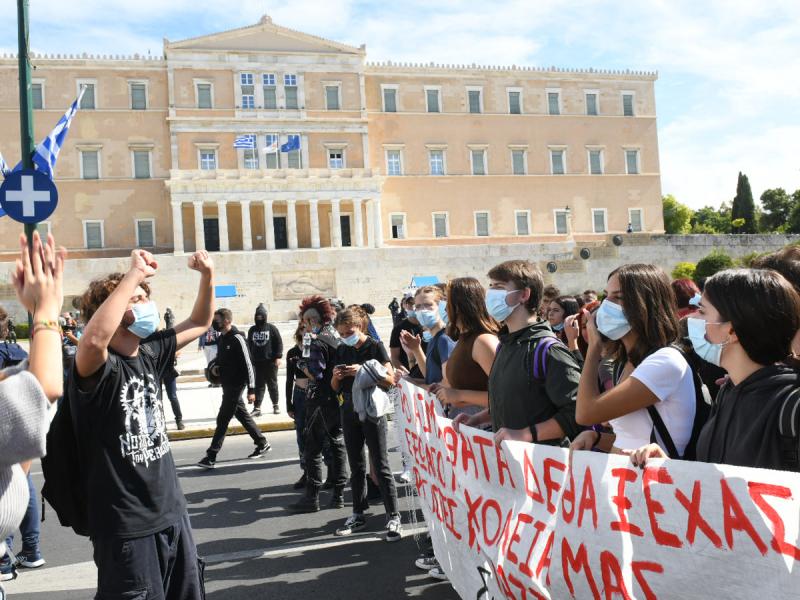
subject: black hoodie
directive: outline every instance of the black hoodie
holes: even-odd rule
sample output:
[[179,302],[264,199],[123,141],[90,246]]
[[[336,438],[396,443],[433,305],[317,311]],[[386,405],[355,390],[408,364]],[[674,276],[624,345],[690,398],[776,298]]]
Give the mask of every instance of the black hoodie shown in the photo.
[[248,389],[248,395],[255,393],[255,376],[246,341],[243,335],[236,327],[232,326],[229,332],[220,336],[218,343],[218,355],[216,360],[219,367],[222,387],[233,387],[246,385]]
[[[255,311],[255,320],[256,324],[249,329],[247,336],[248,346],[254,363],[263,363],[281,358],[283,354],[283,344],[281,336],[277,328],[267,321],[267,310],[261,303]],[[259,322],[259,317],[263,317],[263,321]]]
[[781,408],[786,397],[800,386],[800,371],[785,365],[771,365],[758,370],[738,385],[734,385],[729,381],[720,388],[709,419],[701,431],[697,444],[697,461],[747,467],[787,470],[782,459],[781,442],[779,432],[779,420]]

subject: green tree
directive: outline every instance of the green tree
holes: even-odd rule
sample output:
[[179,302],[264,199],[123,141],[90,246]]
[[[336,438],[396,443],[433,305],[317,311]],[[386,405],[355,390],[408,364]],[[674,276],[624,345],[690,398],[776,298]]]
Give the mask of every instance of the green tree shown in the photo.
[[[800,202],[797,202],[792,209],[788,218],[787,222],[786,231],[789,233],[800,233]],[[799,195],[796,191],[794,195]]]
[[675,199],[673,195],[667,194],[662,198],[663,214],[666,234],[684,234],[689,232],[690,228],[690,222],[692,215],[692,210],[687,206],[682,204]]
[[734,260],[727,254],[719,249],[715,249],[697,263],[694,275],[695,282],[699,282],[711,276],[719,271],[734,267]]
[[751,188],[747,176],[739,171],[736,195],[733,201],[731,216],[732,221],[739,219],[745,219],[744,225],[732,227],[732,232],[749,234],[756,233],[757,229],[755,205],[752,194]]
[[678,262],[674,268],[671,273],[672,279],[693,279],[695,274],[696,266],[694,263],[688,262]]
[[707,206],[695,211],[691,220],[692,233],[716,233],[718,234],[731,232],[731,221],[730,208],[727,203],[722,203],[719,209],[715,209],[711,206]]
[[793,195],[791,197],[783,188],[767,189],[761,195],[760,200],[763,210],[759,223],[760,230],[764,232],[780,232],[785,231],[788,220],[796,201]]

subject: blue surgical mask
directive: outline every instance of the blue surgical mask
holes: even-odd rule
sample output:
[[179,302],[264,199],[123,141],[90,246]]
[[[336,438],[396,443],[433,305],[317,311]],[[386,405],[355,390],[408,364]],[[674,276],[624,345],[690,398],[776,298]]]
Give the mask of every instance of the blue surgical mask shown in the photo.
[[160,318],[156,304],[151,301],[144,303],[134,304],[132,310],[134,317],[134,322],[127,329],[140,338],[146,338],[153,334],[157,329],[160,322]]
[[[688,332],[688,336],[695,352],[700,358],[708,362],[717,366],[721,366],[721,357],[722,351],[728,342],[718,344],[710,342],[706,337],[706,325],[708,324],[704,319],[689,317],[687,320]],[[720,323],[711,323],[715,325]]]
[[552,330],[556,332],[560,332],[564,330],[564,324],[563,322],[555,325],[553,325],[551,326]]
[[440,323],[440,319],[439,315],[438,310],[425,310],[421,311],[416,311],[416,317],[419,322],[423,327],[427,329],[431,329],[436,326]]
[[699,307],[702,297],[701,293],[697,293],[689,300],[688,304],[691,306]]
[[513,290],[509,291],[501,289],[488,289],[485,298],[487,310],[493,318],[500,322],[505,321],[511,314],[520,303],[509,306],[506,301],[508,295],[520,290]]
[[596,314],[596,323],[598,331],[611,340],[619,340],[631,331],[631,326],[628,321],[621,306],[607,299],[602,302],[602,303]]
[[442,321],[445,325],[449,325],[449,319],[447,311],[447,302],[443,300],[440,301],[438,306],[439,310],[439,314]]
[[422,339],[425,343],[429,343],[433,338],[433,334],[429,331],[424,331],[422,335]]
[[416,318],[416,314],[414,310],[409,310],[407,311],[406,312],[406,318],[412,319],[410,318]]
[[356,346],[360,339],[359,333],[355,333],[350,336],[346,337],[342,337],[341,340],[345,345],[350,346]]

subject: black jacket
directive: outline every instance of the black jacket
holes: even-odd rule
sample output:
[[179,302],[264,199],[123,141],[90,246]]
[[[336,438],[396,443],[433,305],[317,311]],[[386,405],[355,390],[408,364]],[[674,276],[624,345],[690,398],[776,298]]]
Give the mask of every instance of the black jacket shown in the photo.
[[224,387],[230,387],[246,385],[248,389],[248,394],[255,394],[255,375],[247,343],[243,335],[237,328],[232,326],[229,332],[219,337],[218,346],[217,365],[219,366],[221,382]]
[[756,371],[737,386],[728,381],[721,387],[713,406],[711,415],[699,435],[696,456],[698,461],[748,467],[786,470],[782,457],[779,429],[780,412],[786,397],[800,386],[800,371],[786,365],[771,365]]
[[283,344],[281,336],[277,328],[272,323],[268,323],[261,327],[255,325],[250,327],[247,336],[247,340],[252,359],[254,363],[262,363],[282,358],[283,354]]

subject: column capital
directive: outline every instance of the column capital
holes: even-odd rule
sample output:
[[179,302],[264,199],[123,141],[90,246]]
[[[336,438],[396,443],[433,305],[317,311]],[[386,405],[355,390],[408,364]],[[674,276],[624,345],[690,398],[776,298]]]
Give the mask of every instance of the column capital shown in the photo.
[[222,199],[217,199],[216,202],[217,205],[226,205],[228,202],[228,200],[224,198],[220,198]]
[[249,199],[243,199],[238,202],[242,205],[249,205],[251,204],[251,200]]
[[343,201],[340,199],[332,199],[330,200],[331,204],[335,204],[338,205]]
[[296,204],[297,202],[297,200],[295,199],[288,199],[286,200],[287,204]]
[[204,203],[204,201],[202,200],[193,200],[192,203],[195,207],[199,207],[198,206],[202,207]]
[[172,207],[180,207],[183,205],[183,201],[179,200],[172,200],[171,198],[170,203]]

